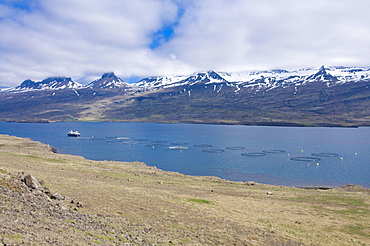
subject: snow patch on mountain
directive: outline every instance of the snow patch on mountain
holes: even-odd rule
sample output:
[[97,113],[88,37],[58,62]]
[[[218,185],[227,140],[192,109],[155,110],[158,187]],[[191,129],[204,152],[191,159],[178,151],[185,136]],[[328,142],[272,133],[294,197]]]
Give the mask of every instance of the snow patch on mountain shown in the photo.
[[2,92],[23,92],[27,91],[44,90],[57,90],[69,88],[72,89],[81,87],[82,85],[76,82],[72,81],[72,79],[68,77],[51,77],[38,82],[37,82],[30,80],[26,80],[23,82],[18,86],[2,90]]
[[112,72],[103,74],[101,78],[94,81],[84,86],[66,77],[54,77],[46,79],[40,82],[35,82],[31,80],[26,80],[20,85],[16,87],[1,90],[1,93],[41,90],[80,89],[86,88],[95,89],[110,89],[123,88],[125,91],[129,89],[132,93],[157,90],[162,88],[181,87],[178,93],[183,93],[182,89],[185,85],[189,94],[193,87],[197,85],[203,85],[205,89],[210,84],[215,92],[219,92],[225,87],[234,87],[234,92],[237,93],[244,89],[265,90],[272,90],[276,88],[283,88],[291,86],[295,87],[309,83],[324,83],[328,86],[347,83],[355,83],[359,81],[370,80],[370,67],[364,67],[322,66],[319,68],[304,68],[290,71],[281,69],[258,71],[236,72],[230,73],[213,71],[199,72],[188,75],[160,76],[144,78],[138,82],[131,84],[126,83]]

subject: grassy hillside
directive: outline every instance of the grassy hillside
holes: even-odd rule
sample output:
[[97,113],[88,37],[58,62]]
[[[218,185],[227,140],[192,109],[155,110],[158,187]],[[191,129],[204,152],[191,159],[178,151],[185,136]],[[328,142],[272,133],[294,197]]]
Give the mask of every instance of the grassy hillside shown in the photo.
[[[13,232],[5,231],[0,225],[0,238],[20,243],[26,240],[25,234],[32,235],[32,230],[38,230],[37,233],[47,233],[57,241],[63,241],[65,245],[75,243],[113,245],[128,243],[140,245],[324,245],[370,245],[370,194],[369,190],[356,186],[347,186],[342,188],[325,190],[305,189],[258,184],[253,182],[233,182],[213,177],[188,176],[173,172],[166,172],[139,162],[135,163],[103,161],[92,161],[76,156],[56,154],[51,151],[51,147],[26,139],[0,135],[0,168],[2,173],[26,172],[45,182],[45,186],[52,190],[84,204],[77,212],[91,216],[98,216],[111,228],[108,237],[97,234],[89,224],[82,226],[77,221],[63,220],[71,226],[62,228],[58,231],[48,231],[42,228],[18,226]],[[63,206],[70,207],[69,201],[65,200]]]

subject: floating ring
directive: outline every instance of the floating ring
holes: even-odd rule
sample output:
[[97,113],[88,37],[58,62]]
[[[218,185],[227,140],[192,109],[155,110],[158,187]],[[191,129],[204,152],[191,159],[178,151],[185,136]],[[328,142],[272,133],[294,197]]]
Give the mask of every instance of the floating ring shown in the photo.
[[137,139],[132,139],[135,141],[141,142],[145,141],[149,141],[149,139],[144,138],[141,138]]
[[193,147],[204,148],[209,148],[213,146],[209,144],[196,144],[198,145],[193,145]]
[[240,154],[243,156],[254,157],[261,157],[266,155],[265,153],[257,152],[251,152],[249,153],[244,153]]
[[243,150],[246,148],[237,146],[233,146],[231,147],[226,147],[226,149],[231,150]]
[[160,144],[167,143],[167,141],[165,140],[154,140],[156,141],[151,141],[151,143],[156,144]]
[[165,145],[157,143],[152,143],[154,144],[148,144],[144,146],[154,148],[157,147],[161,147],[165,146]]
[[339,155],[335,153],[313,153],[310,155],[314,156],[325,157],[335,157]]
[[201,151],[204,151],[202,152],[213,153],[220,153],[226,151],[222,149],[205,149]]
[[169,144],[173,145],[177,145],[181,146],[184,145],[188,145],[188,143],[186,142],[179,141],[181,142],[173,142]]
[[287,152],[283,150],[264,150],[261,152],[269,154],[281,154]]
[[125,142],[121,142],[121,144],[129,145],[138,144],[140,143],[136,141],[123,141]]
[[322,159],[318,158],[312,157],[291,157],[290,159],[294,161],[310,162],[316,162]]

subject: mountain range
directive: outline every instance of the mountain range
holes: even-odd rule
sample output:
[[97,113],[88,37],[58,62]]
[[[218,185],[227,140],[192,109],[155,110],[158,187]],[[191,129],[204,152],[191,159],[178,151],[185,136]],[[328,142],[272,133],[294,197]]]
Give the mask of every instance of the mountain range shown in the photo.
[[0,121],[62,121],[73,120],[169,122],[228,124],[279,125],[304,126],[370,126],[370,67],[345,67],[323,66],[319,68],[305,68],[291,71],[278,69],[273,70],[232,73],[212,71],[200,72],[188,75],[148,77],[134,83],[126,83],[112,72],[103,74],[101,78],[84,85],[79,84],[68,77],[53,77],[37,82],[27,79],[18,86],[0,90]]

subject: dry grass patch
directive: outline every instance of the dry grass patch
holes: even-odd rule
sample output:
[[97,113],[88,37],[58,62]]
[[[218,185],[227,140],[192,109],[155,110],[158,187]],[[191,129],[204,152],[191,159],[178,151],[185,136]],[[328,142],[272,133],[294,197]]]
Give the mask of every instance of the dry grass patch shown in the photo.
[[[145,231],[141,236],[154,243],[166,238],[174,244],[195,245],[370,245],[369,230],[370,200],[368,191],[352,192],[337,189],[327,190],[308,190],[259,184],[251,185],[241,182],[232,182],[213,177],[201,177],[184,175],[174,172],[166,172],[139,162],[90,161],[81,157],[52,153],[50,147],[30,140],[0,135],[0,169],[9,172],[27,172],[44,181],[48,187],[57,192],[82,202],[85,206],[78,211],[90,214],[103,214],[109,217],[113,227],[119,228],[126,220]],[[109,238],[96,238],[96,240],[106,244]]]

